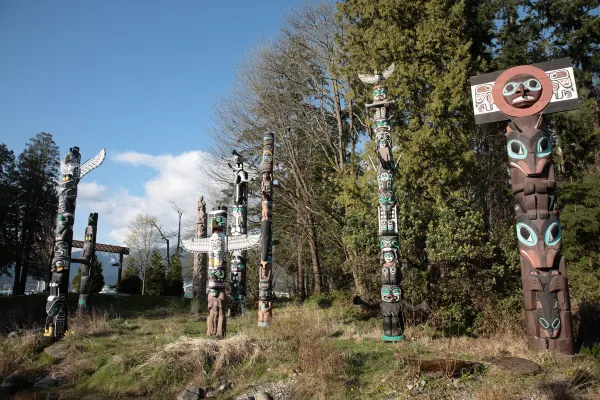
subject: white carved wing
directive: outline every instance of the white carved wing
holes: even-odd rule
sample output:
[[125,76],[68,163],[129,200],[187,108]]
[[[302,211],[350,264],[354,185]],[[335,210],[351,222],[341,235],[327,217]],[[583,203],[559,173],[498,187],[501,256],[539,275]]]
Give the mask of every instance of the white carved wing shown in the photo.
[[382,75],[384,79],[388,79],[392,74],[393,73],[395,68],[395,64],[393,63],[385,69],[382,73]]
[[80,179],[88,173],[102,164],[105,159],[106,155],[105,149],[102,149],[98,154],[81,165],[80,170]]
[[363,82],[366,83],[374,84],[379,82],[379,75],[372,75],[358,74],[359,79]]
[[258,245],[261,241],[262,236],[260,230],[252,231],[245,235],[235,236],[230,236],[228,239],[228,251],[244,250],[249,249]]
[[202,238],[200,239],[194,239],[182,240],[181,245],[183,249],[189,252],[208,253],[210,250],[210,238]]

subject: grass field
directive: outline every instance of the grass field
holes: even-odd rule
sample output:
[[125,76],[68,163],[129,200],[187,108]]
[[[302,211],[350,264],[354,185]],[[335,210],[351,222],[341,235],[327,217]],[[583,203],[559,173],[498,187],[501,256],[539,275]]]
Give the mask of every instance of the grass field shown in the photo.
[[[173,399],[188,385],[217,388],[226,381],[231,388],[221,391],[216,398],[231,399],[246,393],[252,385],[275,383],[287,390],[288,395],[279,398],[315,399],[600,399],[600,353],[572,357],[528,350],[524,336],[519,333],[501,332],[490,338],[441,338],[426,325],[406,328],[407,341],[394,344],[381,343],[380,318],[367,318],[345,301],[336,301],[325,310],[316,305],[292,306],[276,309],[271,326],[266,329],[256,327],[256,311],[228,322],[228,337],[222,340],[205,338],[206,323],[169,306],[113,318],[100,314],[85,319],[73,320],[71,334],[61,341],[69,350],[65,358],[54,358],[43,352],[39,333],[30,331],[16,338],[0,337],[0,379],[18,369],[42,376],[49,374],[64,383],[52,390],[61,394],[61,399],[138,398]],[[518,374],[484,362],[474,368],[460,372],[447,369],[438,374],[426,374],[420,366],[406,360],[453,359],[480,362],[487,356],[514,356],[532,360],[543,368],[537,375]]]

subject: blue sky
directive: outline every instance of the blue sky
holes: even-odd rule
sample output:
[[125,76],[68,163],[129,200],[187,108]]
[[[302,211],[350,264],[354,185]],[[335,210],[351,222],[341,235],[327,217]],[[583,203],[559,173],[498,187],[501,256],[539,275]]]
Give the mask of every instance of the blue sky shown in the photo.
[[235,69],[260,42],[275,37],[282,17],[302,0],[222,1],[173,1],[143,0],[67,1],[0,0],[0,143],[4,143],[18,155],[29,138],[42,131],[51,132],[63,156],[70,146],[80,146],[83,162],[105,147],[108,155],[103,165],[86,176],[80,183],[74,237],[82,239],[88,212],[99,212],[98,242],[118,244],[123,240],[128,220],[139,212],[155,213],[168,228],[174,228],[177,218],[166,201],[175,200],[183,205],[189,221],[195,218],[197,197],[210,191],[197,168],[212,140],[206,133],[213,124],[211,111],[216,99],[230,91]]

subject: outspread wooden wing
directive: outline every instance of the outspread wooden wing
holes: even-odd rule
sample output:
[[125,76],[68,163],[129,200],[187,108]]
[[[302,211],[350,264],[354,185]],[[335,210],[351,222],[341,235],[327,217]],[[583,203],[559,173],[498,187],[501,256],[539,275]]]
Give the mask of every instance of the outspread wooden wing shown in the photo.
[[252,231],[245,235],[235,236],[230,236],[228,239],[228,251],[243,250],[249,249],[258,245],[261,241],[261,234],[260,230]]
[[185,250],[189,252],[204,253],[208,253],[210,250],[210,238],[203,238],[199,239],[194,239],[182,240],[181,247]]
[[387,79],[391,76],[394,71],[395,67],[395,64],[393,63],[385,69],[382,73],[383,79]]
[[363,82],[366,83],[374,84],[378,83],[380,79],[379,75],[372,75],[358,74],[359,79]]
[[106,153],[105,149],[102,149],[98,154],[81,165],[80,170],[80,179],[88,173],[90,172],[101,165],[105,159],[106,155]]

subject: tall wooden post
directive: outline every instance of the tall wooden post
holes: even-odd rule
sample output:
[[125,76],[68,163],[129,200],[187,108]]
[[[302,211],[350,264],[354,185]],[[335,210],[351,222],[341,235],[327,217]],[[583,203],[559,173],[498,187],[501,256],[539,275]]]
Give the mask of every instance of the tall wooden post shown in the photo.
[[272,302],[273,298],[272,275],[272,213],[273,179],[273,165],[274,137],[274,133],[265,133],[263,140],[261,195],[262,199],[261,246],[261,257],[259,269],[259,292],[258,315],[258,326],[263,327],[268,326],[272,316]]
[[399,242],[397,222],[397,209],[394,184],[396,167],[392,152],[391,127],[389,109],[393,101],[388,100],[387,86],[382,83],[394,72],[394,63],[380,74],[376,70],[374,75],[358,75],[363,82],[373,84],[373,104],[367,104],[367,109],[374,109],[374,126],[378,164],[377,174],[379,203],[378,210],[380,245],[380,259],[382,284],[381,293],[381,311],[383,319],[383,331],[382,340],[386,342],[396,342],[402,340],[404,327],[400,304],[402,295],[401,288],[401,268],[399,258]]
[[574,349],[570,302],[564,257],[562,253],[562,232],[555,192],[556,184],[552,159],[552,143],[547,127],[546,114],[576,109],[579,105],[573,70],[570,60],[566,58],[538,64],[513,67],[509,69],[471,78],[471,88],[476,124],[509,120],[506,130],[508,160],[510,171],[510,182],[515,198],[516,233],[519,245],[524,298],[524,305],[529,344],[534,349],[553,351],[572,354]]

